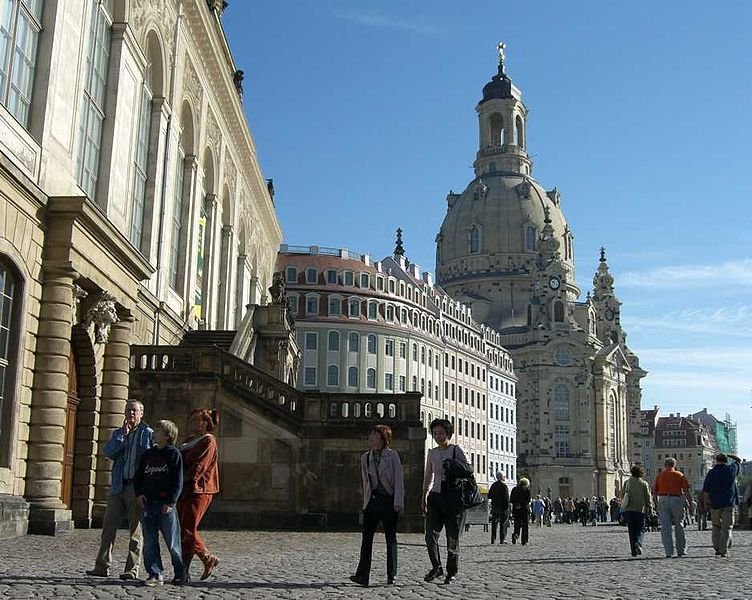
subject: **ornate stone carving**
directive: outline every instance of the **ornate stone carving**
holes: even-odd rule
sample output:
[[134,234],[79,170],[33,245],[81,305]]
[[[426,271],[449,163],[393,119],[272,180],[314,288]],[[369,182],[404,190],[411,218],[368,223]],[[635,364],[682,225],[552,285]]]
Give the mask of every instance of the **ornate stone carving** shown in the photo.
[[284,277],[282,272],[275,272],[273,275],[273,284],[268,288],[272,304],[287,304],[287,294],[286,294]]
[[131,0],[130,21],[133,29],[137,34],[138,39],[145,43],[146,31],[152,27],[159,30],[162,40],[166,47],[161,49],[166,62],[166,72],[171,73],[173,68],[172,61],[174,54],[174,38],[175,16],[168,7],[172,3],[166,2],[155,2],[151,0]]
[[561,205],[560,204],[560,193],[557,188],[553,188],[552,190],[546,192],[547,197],[557,206]]
[[195,117],[198,120],[201,110],[201,104],[203,96],[203,89],[196,70],[187,53],[185,57],[184,82],[184,95],[191,99],[194,104]]
[[115,302],[115,297],[107,291],[102,291],[97,301],[86,313],[83,322],[87,330],[93,323],[94,329],[95,343],[100,344],[107,343],[108,339],[110,326],[120,320],[117,314]]
[[234,194],[236,192],[237,174],[237,169],[229,152],[226,152],[225,155],[224,168],[225,180],[230,190],[230,192]]
[[72,322],[75,326],[79,321],[79,317],[81,305],[82,301],[88,296],[88,292],[75,283],[73,287],[72,320]]
[[206,129],[206,134],[207,144],[215,149],[218,148],[221,141],[221,132],[218,123],[213,113],[210,109],[208,113]]
[[244,71],[240,70],[236,70],[233,75],[233,83],[238,94],[242,101],[243,93],[243,87]]
[[520,198],[529,198],[531,189],[532,186],[528,180],[524,180],[515,187]]

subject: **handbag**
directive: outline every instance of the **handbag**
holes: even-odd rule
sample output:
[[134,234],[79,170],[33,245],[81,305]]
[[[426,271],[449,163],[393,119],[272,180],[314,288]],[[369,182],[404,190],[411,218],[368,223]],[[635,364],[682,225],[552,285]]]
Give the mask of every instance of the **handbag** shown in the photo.
[[629,479],[624,485],[621,506],[622,510],[625,510],[625,507],[630,503],[629,484]]
[[441,490],[447,494],[450,506],[457,512],[460,512],[483,503],[483,499],[478,488],[472,469],[465,464],[456,460],[456,444],[453,449],[453,454],[451,459],[445,459],[443,465],[445,476],[445,485]]

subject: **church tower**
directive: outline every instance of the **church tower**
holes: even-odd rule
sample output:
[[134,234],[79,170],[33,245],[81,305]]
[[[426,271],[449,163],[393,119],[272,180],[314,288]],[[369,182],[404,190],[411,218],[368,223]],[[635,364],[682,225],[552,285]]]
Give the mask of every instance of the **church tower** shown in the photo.
[[472,307],[474,318],[502,332],[502,343],[512,354],[518,378],[518,473],[530,476],[534,491],[556,495],[614,495],[629,472],[631,436],[639,430],[640,379],[646,374],[625,344],[626,336],[620,325],[621,304],[614,293],[614,281],[602,252],[592,294],[582,301],[575,281],[573,235],[563,214],[561,196],[557,188],[546,190],[533,177],[526,130],[528,112],[520,92],[506,72],[504,45],[500,43],[497,72],[485,86],[477,107],[479,144],[474,163],[474,178],[462,193],[448,193],[446,215],[436,238],[437,281],[451,296]]

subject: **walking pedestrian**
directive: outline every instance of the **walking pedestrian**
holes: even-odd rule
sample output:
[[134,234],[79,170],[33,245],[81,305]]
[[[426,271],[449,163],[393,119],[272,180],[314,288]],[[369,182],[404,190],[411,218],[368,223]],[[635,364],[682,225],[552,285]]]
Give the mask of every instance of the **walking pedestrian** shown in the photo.
[[496,480],[490,487],[487,498],[491,503],[490,520],[491,518],[491,544],[495,543],[497,528],[499,529],[499,544],[506,544],[506,537],[508,528],[509,514],[509,491],[503,474],[500,470],[496,475]]
[[642,546],[646,514],[653,514],[653,505],[649,485],[644,479],[645,471],[641,465],[633,465],[631,469],[631,476],[623,485],[622,508],[628,531],[631,555],[635,557],[642,554]]
[[123,517],[127,517],[129,532],[128,553],[124,572],[119,575],[122,580],[137,580],[141,560],[142,544],[141,511],[133,486],[133,481],[143,453],[151,447],[153,430],[143,421],[144,406],[139,400],[129,399],[125,407],[123,425],[113,431],[109,440],[103,450],[105,456],[113,461],[111,472],[111,483],[107,498],[107,503],[103,519],[101,538],[94,568],[85,572],[88,576],[109,577],[112,560],[112,553],[117,532]]
[[144,565],[148,575],[145,585],[151,587],[163,585],[163,565],[160,554],[159,539],[160,532],[171,558],[174,573],[173,584],[182,585],[185,581],[185,572],[182,556],[179,525],[175,508],[183,486],[183,470],[181,452],[174,446],[179,430],[173,421],[161,420],[156,423],[154,430],[155,446],[144,452],[134,479],[134,488],[142,513],[142,525],[144,533]]
[[[740,471],[741,459],[733,455],[720,453],[716,457],[715,465],[706,475],[703,486],[703,496],[710,505],[711,509],[712,533],[712,541],[716,556],[726,557],[732,538],[733,519],[735,507],[739,504],[739,493],[736,479]],[[728,458],[732,458],[733,464],[728,464]]]
[[512,491],[510,495],[510,502],[512,509],[512,515],[514,522],[514,531],[512,537],[512,543],[516,544],[517,540],[521,538],[521,545],[527,545],[529,540],[529,516],[531,495],[530,488],[530,483],[527,478],[522,477]]
[[543,526],[543,520],[545,509],[545,504],[543,500],[540,495],[537,495],[535,499],[532,502],[532,510],[534,521],[539,528]]
[[186,578],[190,579],[189,570],[193,557],[197,556],[202,561],[204,569],[200,579],[204,580],[208,578],[219,563],[219,558],[209,552],[198,531],[198,527],[215,496],[219,491],[218,447],[214,432],[219,424],[219,413],[215,410],[201,408],[192,411],[189,418],[189,435],[180,448],[182,456],[184,473],[184,487],[177,506],[180,523],[182,554],[185,567]]
[[685,503],[691,500],[688,481],[683,473],[675,469],[677,459],[670,457],[664,461],[664,469],[657,476],[653,488],[653,492],[657,500],[658,511],[661,528],[661,535],[666,557],[672,558],[674,550],[674,542],[672,538],[672,525],[675,532],[677,556],[681,557],[685,556],[687,546],[683,523],[684,507]]
[[429,450],[424,475],[423,494],[421,506],[422,512],[426,514],[425,539],[432,568],[423,579],[428,582],[444,575],[441,563],[438,539],[442,529],[446,526],[447,550],[447,557],[445,583],[448,584],[455,580],[458,570],[460,547],[460,538],[464,525],[466,514],[464,508],[455,505],[450,495],[443,467],[445,460],[453,459],[465,465],[467,469],[471,469],[464,452],[458,445],[449,443],[453,433],[453,425],[448,419],[434,419],[429,426],[434,440],[438,446]]
[[387,554],[387,584],[394,585],[398,567],[396,530],[399,514],[404,508],[404,481],[402,464],[398,453],[391,448],[392,434],[391,428],[385,425],[375,425],[368,434],[368,441],[371,449],[361,456],[361,472],[363,492],[363,530],[360,557],[356,572],[350,579],[354,582],[365,587],[369,585],[374,534],[379,523],[383,523]]

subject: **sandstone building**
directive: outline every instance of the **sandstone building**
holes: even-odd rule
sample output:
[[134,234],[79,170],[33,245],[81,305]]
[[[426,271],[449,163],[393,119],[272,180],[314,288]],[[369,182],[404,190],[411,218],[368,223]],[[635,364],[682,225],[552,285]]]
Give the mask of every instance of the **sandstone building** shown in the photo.
[[526,131],[527,111],[520,91],[505,72],[503,48],[497,74],[483,87],[483,96],[476,108],[479,121],[479,145],[474,164],[475,176],[462,193],[448,193],[447,211],[436,239],[436,275],[438,284],[453,298],[471,307],[474,317],[501,334],[500,343],[511,352],[519,382],[517,386],[518,421],[517,446],[519,473],[531,476],[533,489],[560,495],[614,495],[629,471],[633,437],[640,429],[640,379],[646,375],[625,342],[626,335],[620,324],[621,308],[603,250],[593,281],[594,290],[582,301],[575,279],[573,233],[564,216],[562,198],[557,188],[546,190],[533,178]]
[[[0,537],[26,532],[53,533],[98,521],[109,481],[109,462],[99,452],[113,428],[122,424],[122,409],[128,395],[130,344],[177,344],[189,329],[230,329],[268,327],[284,338],[284,323],[253,323],[246,305],[265,306],[281,234],[270,190],[256,160],[256,149],[242,109],[242,75],[230,54],[222,26],[222,3],[203,0],[79,0],[19,0],[3,3],[0,66],[0,398]],[[295,366],[282,347],[277,365],[280,379]],[[254,348],[243,349],[252,362]]]

